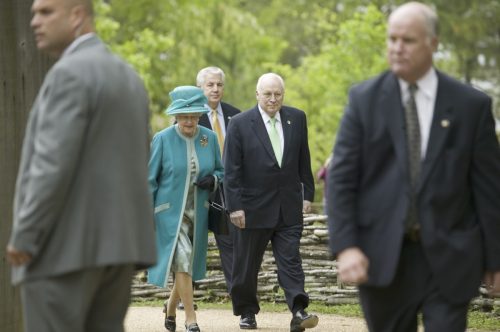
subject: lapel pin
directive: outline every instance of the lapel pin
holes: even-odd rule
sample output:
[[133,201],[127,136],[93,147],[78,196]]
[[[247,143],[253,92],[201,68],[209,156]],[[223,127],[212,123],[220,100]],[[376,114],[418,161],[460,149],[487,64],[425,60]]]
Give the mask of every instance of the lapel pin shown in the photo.
[[227,117],[228,121],[233,117],[229,116]]
[[290,125],[291,123],[291,121],[289,120],[287,120],[287,124]]
[[202,135],[201,139],[200,140],[201,145],[202,147],[206,147],[208,144],[208,137],[206,135]]
[[443,119],[442,121],[441,119],[441,125],[444,129],[445,128],[449,127],[450,123],[451,122],[447,119]]

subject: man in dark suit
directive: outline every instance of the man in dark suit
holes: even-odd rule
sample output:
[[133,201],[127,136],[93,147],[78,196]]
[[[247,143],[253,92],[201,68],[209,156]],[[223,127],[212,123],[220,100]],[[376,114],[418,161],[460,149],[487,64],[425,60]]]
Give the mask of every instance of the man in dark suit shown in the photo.
[[[240,112],[240,110],[227,103],[221,101],[224,93],[225,77],[223,70],[217,67],[207,67],[200,70],[197,76],[197,86],[201,88],[208,100],[207,106],[211,111],[207,114],[203,114],[200,118],[199,125],[209,128],[216,132],[221,150],[223,153],[224,140],[226,133],[226,129],[231,118]],[[220,255],[222,268],[225,278],[228,292],[230,291],[231,285],[231,275],[233,256],[233,246],[232,235],[234,227],[230,224],[227,231],[220,229],[216,221],[220,216],[210,210],[209,215],[209,228],[214,234]],[[218,191],[213,194],[214,201],[220,204],[220,195]]]
[[231,294],[234,314],[241,316],[240,329],[257,329],[255,316],[260,309],[257,297],[257,283],[258,273],[267,244],[271,241],[278,270],[278,278],[280,285],[284,290],[288,306],[293,315],[290,328],[292,332],[297,332],[317,325],[319,317],[305,313],[309,300],[308,296],[304,289],[304,276],[299,249],[303,225],[302,212],[309,212],[314,193],[314,182],[311,169],[306,117],[303,111],[282,105],[285,90],[282,78],[275,73],[266,73],[259,78],[256,90],[258,105],[252,109],[234,117],[229,124],[225,145],[225,173],[224,186],[228,209],[231,213],[231,221],[236,227],[234,239],[234,253]]
[[58,331],[123,331],[123,322],[130,300],[131,281],[136,267],[147,267],[155,262],[155,248],[152,204],[147,183],[149,152],[149,121],[148,98],[142,81],[129,65],[110,52],[106,46],[94,33],[92,0],[34,0],[32,7],[33,17],[31,23],[39,49],[58,59],[48,73],[32,108],[24,142],[16,187],[13,229],[7,250],[7,258],[13,266],[13,283],[21,285],[25,330],[41,332]]
[[481,92],[457,81],[433,68],[432,58],[438,44],[437,16],[430,7],[416,2],[410,2],[396,9],[389,17],[387,47],[388,59],[391,70],[352,88],[338,135],[328,179],[328,208],[331,248],[337,258],[339,275],[343,281],[359,285],[361,304],[370,331],[417,331],[417,313],[422,313],[425,331],[465,331],[468,303],[476,296],[483,276],[492,295],[500,290],[500,152],[494,129],[490,98]]

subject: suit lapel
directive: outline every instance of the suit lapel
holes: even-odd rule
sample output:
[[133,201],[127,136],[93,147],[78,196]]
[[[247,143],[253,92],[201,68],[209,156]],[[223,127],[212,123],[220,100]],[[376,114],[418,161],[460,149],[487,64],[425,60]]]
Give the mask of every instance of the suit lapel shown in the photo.
[[256,107],[249,111],[252,112],[251,126],[253,131],[254,131],[257,138],[263,146],[271,158],[277,163],[277,162],[267,130],[260,113],[258,107]]
[[284,149],[282,159],[282,167],[285,163],[286,157],[288,156],[294,130],[291,129],[294,127],[292,126],[296,124],[292,121],[292,118],[288,112],[283,106],[281,110],[280,109],[280,114],[283,132],[284,140]]
[[212,130],[212,129],[208,115],[209,113],[205,114],[202,114],[199,121],[199,125],[200,125]]
[[453,96],[449,94],[446,88],[446,82],[444,77],[438,72],[438,89],[435,104],[433,118],[430,131],[430,136],[428,142],[425,158],[423,162],[419,185],[418,184],[417,191],[420,191],[423,187],[428,178],[430,173],[441,153],[449,133],[454,125],[454,120],[451,101],[453,100]]
[[[392,139],[395,150],[397,160],[404,178],[409,177],[408,170],[407,150],[406,143],[406,137],[404,127],[405,124],[403,114],[403,106],[401,100],[400,90],[397,78],[392,74],[388,74],[382,86],[381,96],[378,100],[376,109],[381,110],[386,119],[388,128]],[[398,107],[394,107],[394,105],[398,105]]]
[[229,122],[231,118],[231,116],[230,116],[225,108],[223,103],[221,101],[221,106],[223,114],[225,128],[227,129]]

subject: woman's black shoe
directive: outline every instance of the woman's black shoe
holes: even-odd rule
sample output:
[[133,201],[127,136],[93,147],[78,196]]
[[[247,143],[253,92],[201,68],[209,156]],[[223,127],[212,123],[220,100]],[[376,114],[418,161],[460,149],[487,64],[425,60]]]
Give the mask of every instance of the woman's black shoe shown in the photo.
[[171,332],[175,332],[176,328],[176,317],[174,316],[166,316],[165,319],[164,325],[167,330],[167,331]]
[[164,325],[168,332],[175,332],[176,328],[176,316],[169,316],[167,315],[168,309],[168,301],[167,301],[165,302],[164,303],[164,307],[163,311],[165,314],[165,318]]
[[186,332],[201,332],[199,327],[197,323],[193,323],[189,325],[190,326],[185,325],[186,329]]

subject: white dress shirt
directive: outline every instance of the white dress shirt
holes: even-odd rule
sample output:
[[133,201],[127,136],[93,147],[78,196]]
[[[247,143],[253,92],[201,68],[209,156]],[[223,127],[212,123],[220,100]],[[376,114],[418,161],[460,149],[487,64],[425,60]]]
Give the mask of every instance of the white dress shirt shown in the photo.
[[[432,68],[421,78],[416,83],[418,88],[415,94],[415,101],[416,103],[420,129],[421,145],[421,156],[422,160],[425,159],[433,116],[437,92],[438,82],[436,71]],[[399,82],[403,105],[406,105],[409,98],[409,83],[399,78]]]
[[[225,122],[221,106],[220,102],[215,110],[217,112],[217,116],[219,123],[220,128],[223,136],[225,139],[226,133],[226,129]],[[213,113],[212,115],[213,110],[211,108],[208,104],[205,104],[205,107],[209,109],[211,111],[207,114],[209,118],[209,119],[212,129],[214,128],[213,121]]]
[[[284,154],[284,140],[283,129],[280,115],[280,111],[275,114],[276,123],[275,121],[275,127],[278,133],[280,139],[282,155]],[[258,105],[259,111],[261,115],[267,130],[268,134],[272,128],[271,122],[270,119],[271,119],[269,115]]]

